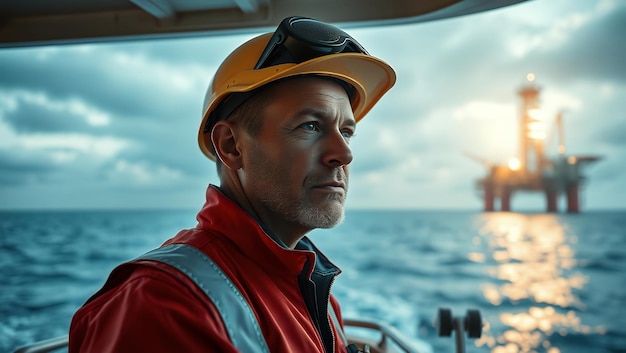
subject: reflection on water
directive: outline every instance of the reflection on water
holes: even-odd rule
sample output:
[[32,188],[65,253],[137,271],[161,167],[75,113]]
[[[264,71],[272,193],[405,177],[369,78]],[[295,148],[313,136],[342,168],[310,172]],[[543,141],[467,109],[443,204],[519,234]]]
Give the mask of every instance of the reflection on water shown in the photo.
[[[482,289],[484,297],[493,305],[502,307],[498,319],[506,328],[502,333],[495,336],[490,334],[488,321],[485,326],[483,336],[476,341],[476,345],[489,347],[492,353],[521,353],[543,351],[550,353],[560,353],[559,349],[550,342],[554,335],[566,336],[572,332],[588,334],[593,332],[603,334],[605,329],[601,327],[592,328],[582,324],[576,312],[585,310],[585,306],[575,294],[576,290],[582,288],[587,282],[587,277],[572,270],[576,264],[575,254],[571,246],[576,240],[575,235],[567,234],[556,215],[546,214],[533,215],[510,213],[485,214],[485,224],[478,237],[474,240],[477,244],[486,241],[486,254],[476,253],[469,254],[469,259],[475,262],[485,262],[494,265],[488,267],[490,276],[496,278],[498,284],[485,284]],[[515,310],[515,304],[523,301],[530,302],[523,311]]]

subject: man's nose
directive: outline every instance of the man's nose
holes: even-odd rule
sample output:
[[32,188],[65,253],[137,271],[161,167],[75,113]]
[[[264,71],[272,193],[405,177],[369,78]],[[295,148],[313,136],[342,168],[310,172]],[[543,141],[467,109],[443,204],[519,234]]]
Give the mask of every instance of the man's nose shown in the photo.
[[327,137],[323,157],[323,163],[328,166],[333,167],[339,167],[350,164],[352,161],[353,157],[351,149],[349,145],[349,138],[346,138],[341,131],[335,131]]

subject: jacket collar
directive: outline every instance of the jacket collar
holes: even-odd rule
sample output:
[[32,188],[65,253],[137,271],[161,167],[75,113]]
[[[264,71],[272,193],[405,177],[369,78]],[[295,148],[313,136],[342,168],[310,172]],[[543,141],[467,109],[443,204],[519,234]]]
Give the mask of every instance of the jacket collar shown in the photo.
[[[305,270],[309,278],[312,272],[324,276],[334,276],[342,272],[310,241],[309,237],[304,237],[299,241],[294,250],[288,249],[282,241],[247,213],[236,203],[221,192],[217,186],[210,185],[207,190],[205,204],[197,216],[198,228],[209,230],[217,236],[228,238],[245,256],[250,258],[261,267],[266,267],[270,271],[294,275],[299,275]],[[313,265],[306,268],[307,263]]]

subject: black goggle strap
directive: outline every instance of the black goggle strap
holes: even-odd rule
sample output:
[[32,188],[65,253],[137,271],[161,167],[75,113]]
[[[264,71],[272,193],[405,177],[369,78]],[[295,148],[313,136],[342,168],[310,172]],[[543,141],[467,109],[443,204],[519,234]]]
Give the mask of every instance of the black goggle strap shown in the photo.
[[217,106],[211,113],[207,119],[205,125],[204,129],[204,133],[210,133],[213,127],[218,121],[225,120],[231,114],[242,104],[253,95],[257,92],[257,90],[253,90],[248,92],[240,92],[232,93],[220,102]]

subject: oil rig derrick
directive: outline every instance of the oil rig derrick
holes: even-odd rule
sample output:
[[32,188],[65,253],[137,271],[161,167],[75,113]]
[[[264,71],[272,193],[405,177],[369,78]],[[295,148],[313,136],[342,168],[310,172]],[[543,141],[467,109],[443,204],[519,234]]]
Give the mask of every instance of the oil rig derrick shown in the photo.
[[511,159],[507,165],[500,165],[481,161],[487,168],[486,176],[476,181],[477,193],[482,197],[484,210],[488,212],[496,210],[496,201],[499,200],[500,211],[511,211],[511,200],[514,193],[523,191],[540,192],[545,195],[546,205],[546,212],[557,212],[559,195],[565,195],[568,213],[580,213],[580,204],[579,195],[581,187],[586,179],[581,172],[585,166],[599,160],[600,156],[584,155],[567,155],[565,148],[562,113],[557,114],[555,121],[555,127],[558,138],[558,154],[555,158],[551,159],[546,156],[546,124],[544,116],[541,114],[539,97],[540,89],[532,83],[535,75],[529,74],[529,83],[518,91],[521,101],[519,124],[519,154],[517,158]]

